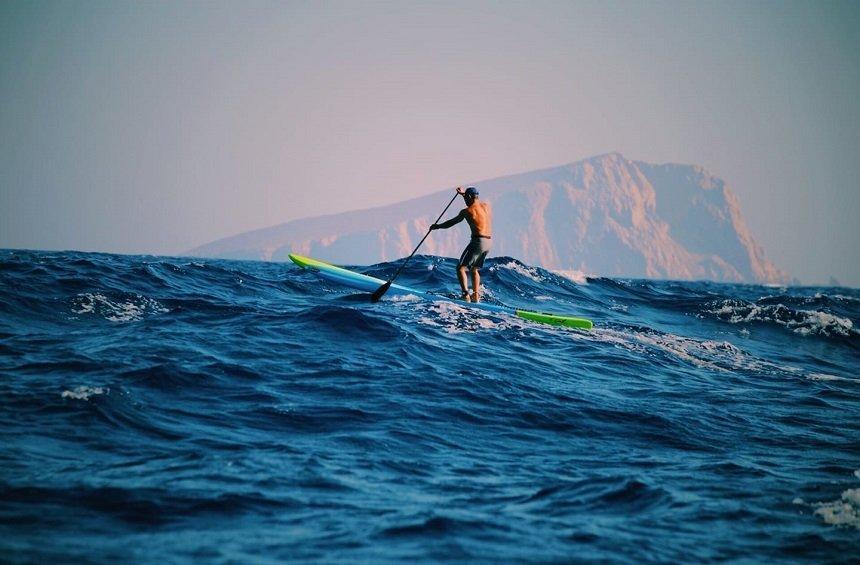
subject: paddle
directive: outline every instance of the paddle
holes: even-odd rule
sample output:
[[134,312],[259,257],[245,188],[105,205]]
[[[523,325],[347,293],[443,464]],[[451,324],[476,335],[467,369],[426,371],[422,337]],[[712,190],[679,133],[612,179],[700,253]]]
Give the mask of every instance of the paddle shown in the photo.
[[[393,282],[401,272],[405,266],[414,255],[432,231],[432,229],[430,229],[421,240],[413,251],[405,261],[401,265],[392,277],[371,294],[371,301],[375,303],[379,301],[383,295],[387,292]],[[457,197],[461,195],[458,191],[451,200],[434,223],[438,223],[442,217]]]

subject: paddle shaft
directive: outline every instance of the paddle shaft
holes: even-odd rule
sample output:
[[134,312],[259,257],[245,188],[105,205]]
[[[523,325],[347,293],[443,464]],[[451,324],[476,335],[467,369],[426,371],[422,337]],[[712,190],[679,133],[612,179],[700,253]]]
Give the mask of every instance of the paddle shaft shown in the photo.
[[[429,235],[434,230],[430,229],[421,240],[413,251],[405,261],[401,265],[392,277],[380,289],[384,287],[387,289],[390,285],[399,275],[407,264],[418,250]],[[461,194],[457,193],[451,200],[443,210],[437,219],[434,224],[438,223],[456,199]]]

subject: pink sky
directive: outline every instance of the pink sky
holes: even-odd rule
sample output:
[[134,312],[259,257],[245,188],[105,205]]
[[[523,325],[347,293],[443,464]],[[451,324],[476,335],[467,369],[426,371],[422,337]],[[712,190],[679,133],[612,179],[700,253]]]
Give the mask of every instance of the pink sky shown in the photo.
[[805,282],[824,282],[831,273],[846,283],[860,286],[860,263],[856,254],[860,125],[858,10],[855,3],[757,2],[539,2],[533,3],[459,2],[284,2],[6,3],[0,6],[0,247],[63,248],[120,252],[176,253],[216,238],[301,217],[389,203],[462,183],[559,164],[615,150],[634,160],[698,163],[727,180],[737,193],[750,226],[772,260]]

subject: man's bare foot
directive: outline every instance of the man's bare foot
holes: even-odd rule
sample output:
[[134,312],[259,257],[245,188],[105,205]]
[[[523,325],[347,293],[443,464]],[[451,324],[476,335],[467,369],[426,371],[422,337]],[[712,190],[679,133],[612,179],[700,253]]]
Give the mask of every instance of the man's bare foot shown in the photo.
[[461,298],[467,302],[472,302],[470,293],[466,292],[463,292],[461,296]]
[[471,297],[471,302],[476,302],[474,303],[480,302],[480,295],[477,293],[479,292],[474,292]]

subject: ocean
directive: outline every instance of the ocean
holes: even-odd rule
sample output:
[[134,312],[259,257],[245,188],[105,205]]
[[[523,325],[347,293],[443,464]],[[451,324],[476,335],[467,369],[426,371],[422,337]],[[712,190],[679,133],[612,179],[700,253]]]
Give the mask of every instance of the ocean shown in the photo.
[[[118,562],[449,561],[558,562],[852,562],[860,555],[860,293],[848,288],[810,288],[602,278],[545,270],[505,257],[491,258],[482,273],[488,301],[535,310],[584,316],[596,323],[591,332],[548,326],[446,303],[404,298],[377,302],[291,264],[147,256],[3,250],[0,258],[0,562]],[[418,255],[397,280],[404,285],[445,293],[456,291],[454,259]],[[386,279],[399,262],[356,269]]]

